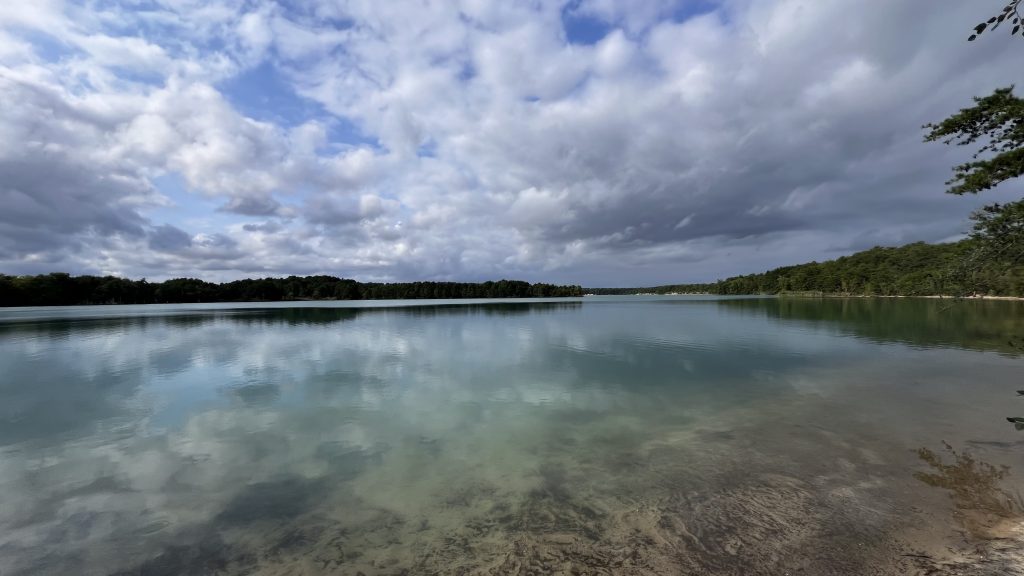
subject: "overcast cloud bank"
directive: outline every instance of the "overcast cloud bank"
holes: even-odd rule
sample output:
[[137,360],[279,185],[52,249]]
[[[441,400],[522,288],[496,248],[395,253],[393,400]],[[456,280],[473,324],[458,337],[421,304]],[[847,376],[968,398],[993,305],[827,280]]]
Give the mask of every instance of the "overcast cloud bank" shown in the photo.
[[970,104],[970,98],[1022,80],[1023,42],[997,33],[967,44],[971,25],[999,9],[1001,3],[909,0],[544,1],[344,1],[287,2],[171,0],[67,3],[41,0],[0,5],[0,271],[7,273],[66,271],[159,279],[185,275],[221,280],[255,276],[323,273],[366,280],[477,280],[503,277],[612,286],[707,280],[842,254],[877,245],[955,239],[968,228],[967,214],[982,204],[1021,197],[1017,182],[985,197],[945,196],[943,182],[967,151],[923,144],[921,126]]

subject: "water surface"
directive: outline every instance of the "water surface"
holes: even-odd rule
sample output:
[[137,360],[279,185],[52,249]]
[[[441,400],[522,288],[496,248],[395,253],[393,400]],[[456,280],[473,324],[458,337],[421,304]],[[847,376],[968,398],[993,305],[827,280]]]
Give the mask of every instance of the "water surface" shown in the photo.
[[[1024,305],[1018,302],[590,297],[581,300],[132,306],[0,309],[0,574],[679,574],[899,574],[938,567],[948,549],[970,549],[1017,516],[1013,497],[1024,484],[1024,437],[1004,417],[1024,414],[1020,337],[1024,335]],[[1017,569],[967,556],[959,559],[980,575]]]

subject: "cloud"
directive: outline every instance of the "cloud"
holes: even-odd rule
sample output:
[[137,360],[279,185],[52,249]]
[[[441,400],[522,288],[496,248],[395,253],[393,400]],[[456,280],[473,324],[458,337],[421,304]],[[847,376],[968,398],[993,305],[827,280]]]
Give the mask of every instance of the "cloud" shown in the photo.
[[250,232],[259,232],[271,234],[280,231],[282,228],[281,224],[273,221],[268,221],[261,223],[247,223],[242,226],[243,230]]
[[[949,239],[965,229],[966,215],[982,203],[1020,197],[1017,182],[984,197],[956,198],[941,194],[951,166],[964,159],[963,151],[922,144],[920,127],[970,103],[970,97],[1023,80],[1015,65],[1021,47],[998,35],[970,44],[958,40],[980,14],[970,4],[937,11],[924,0],[813,3],[802,0],[744,0],[692,3],[654,0],[626,5],[602,0],[489,4],[467,0],[449,3],[315,2],[301,9],[272,3],[162,3],[153,12],[44,3],[0,9],[0,95],[9,105],[0,119],[0,266],[6,272],[39,271],[47,266],[157,278],[178,273],[224,279],[263,273],[329,273],[371,279],[479,279],[499,277],[614,285],[703,280],[835,255],[879,242]],[[574,42],[569,27],[590,25],[593,44]],[[192,239],[193,245],[174,244],[171,228]],[[194,241],[197,237],[230,239],[215,246]],[[278,90],[264,100],[252,91]]]
[[0,120],[0,207],[0,258],[9,262],[60,261],[69,253],[92,247],[101,248],[107,238],[142,239],[147,221],[138,213],[141,206],[159,203],[159,195],[148,180],[121,164],[108,161],[98,144],[103,136],[100,126],[107,121],[90,103],[45,83],[48,73],[30,68],[21,74],[0,74],[0,95],[9,104]]
[[225,211],[250,216],[268,216],[277,215],[280,211],[282,207],[280,203],[271,197],[262,197],[264,198],[244,197],[236,197],[232,198],[224,205],[219,209]]
[[185,232],[171,225],[165,224],[156,228],[149,236],[149,247],[155,250],[160,251],[175,252],[192,246],[192,237]]

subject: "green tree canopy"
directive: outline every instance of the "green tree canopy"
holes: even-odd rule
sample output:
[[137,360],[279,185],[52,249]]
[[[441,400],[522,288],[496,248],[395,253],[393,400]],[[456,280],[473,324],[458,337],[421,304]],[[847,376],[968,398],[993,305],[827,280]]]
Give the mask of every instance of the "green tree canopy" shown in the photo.
[[[927,244],[920,242],[896,248],[877,247],[833,260],[781,267],[762,273],[734,277],[707,284],[672,285],[637,288],[586,288],[585,292],[595,294],[635,294],[706,293],[722,295],[801,293],[902,296],[954,295],[968,293],[1010,296],[1024,296],[1024,270],[1019,266],[1005,266],[1007,252],[998,259],[978,245],[982,237],[1005,236],[1004,230],[1013,225],[1002,219],[1003,211],[1001,206],[997,212],[987,212],[975,218],[977,233],[974,237],[950,244]],[[1024,204],[1014,209],[1024,211]]]
[[995,204],[987,206],[973,214],[971,218],[974,222],[972,236],[987,253],[985,259],[995,262],[1000,262],[1013,266],[1024,265],[1024,200],[1001,205]]
[[[954,167],[954,177],[946,183],[952,187],[947,192],[954,194],[976,193],[990,189],[1004,181],[1021,175],[1024,171],[1024,101],[1014,95],[1012,87],[997,89],[992,95],[975,99],[976,105],[970,108],[966,108],[937,124],[928,124],[923,127],[931,130],[925,138],[925,142],[942,141],[947,144],[955,143],[961,146],[979,145],[972,161]],[[978,159],[991,153],[990,158]]]
[[[991,95],[975,99],[975,106],[966,108],[937,124],[929,124],[924,127],[930,131],[925,138],[926,142],[941,141],[962,146],[978,146],[971,161],[954,167],[954,177],[947,182],[949,193],[956,194],[976,193],[993,188],[1003,182],[1024,174],[1024,101],[1014,95],[1012,86],[995,90]],[[960,273],[971,275],[981,266],[1018,268],[1024,260],[1024,199],[1009,203],[988,205],[971,216],[974,221],[972,236],[978,248],[961,265]],[[1011,4],[1015,11],[1019,1]]]

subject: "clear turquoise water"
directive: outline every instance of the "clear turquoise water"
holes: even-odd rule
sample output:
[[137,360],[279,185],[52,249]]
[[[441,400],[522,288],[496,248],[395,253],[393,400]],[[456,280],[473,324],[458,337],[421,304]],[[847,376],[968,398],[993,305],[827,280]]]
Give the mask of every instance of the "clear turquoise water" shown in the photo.
[[914,478],[931,470],[915,451],[923,447],[945,456],[942,442],[1011,471],[1000,483],[1009,494],[1022,487],[1024,437],[1004,417],[1024,414],[1023,362],[1014,339],[1024,336],[1024,306],[1018,302],[950,302],[930,300],[795,300],[682,297],[589,297],[583,300],[132,306],[0,310],[0,574],[334,574],[675,573],[899,573],[914,549],[967,542],[954,494]]

